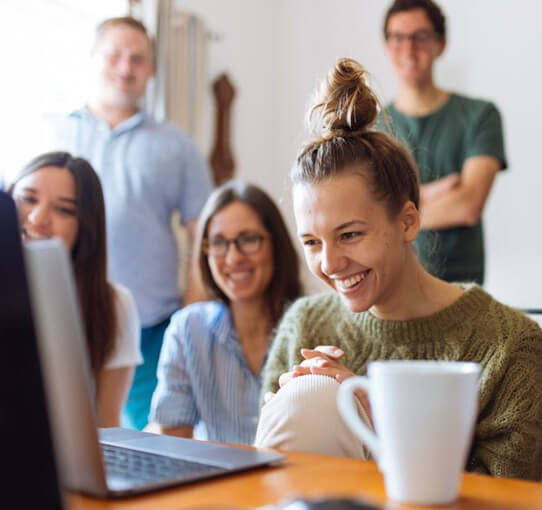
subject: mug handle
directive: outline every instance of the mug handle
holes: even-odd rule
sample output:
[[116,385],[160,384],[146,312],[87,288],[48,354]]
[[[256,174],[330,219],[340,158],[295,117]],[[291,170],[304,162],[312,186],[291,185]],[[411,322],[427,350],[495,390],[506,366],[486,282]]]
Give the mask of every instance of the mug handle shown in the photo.
[[344,420],[356,435],[359,436],[369,449],[377,461],[379,456],[379,441],[376,435],[370,429],[360,418],[358,413],[353,404],[353,398],[356,398],[354,392],[356,388],[360,388],[369,393],[369,388],[370,384],[368,378],[364,376],[355,376],[347,379],[340,384],[337,400],[338,410]]

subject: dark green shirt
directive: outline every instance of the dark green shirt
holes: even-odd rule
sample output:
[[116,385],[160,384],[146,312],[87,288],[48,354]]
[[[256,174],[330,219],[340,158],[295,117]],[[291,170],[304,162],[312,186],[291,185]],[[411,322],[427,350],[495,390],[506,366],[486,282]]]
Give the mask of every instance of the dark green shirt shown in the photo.
[[[483,155],[496,157],[501,163],[501,170],[507,166],[504,147],[501,118],[498,110],[492,103],[452,93],[447,101],[433,113],[420,117],[408,116],[398,111],[393,104],[389,104],[386,109],[393,133],[408,147],[419,168],[421,184],[427,183],[456,172],[461,172],[465,161],[470,157]],[[457,227],[435,231],[422,230],[415,243],[422,264],[432,273],[448,281],[473,281],[482,284],[484,277],[484,249],[482,221],[472,227]],[[377,128],[385,131],[385,125],[380,117]]]

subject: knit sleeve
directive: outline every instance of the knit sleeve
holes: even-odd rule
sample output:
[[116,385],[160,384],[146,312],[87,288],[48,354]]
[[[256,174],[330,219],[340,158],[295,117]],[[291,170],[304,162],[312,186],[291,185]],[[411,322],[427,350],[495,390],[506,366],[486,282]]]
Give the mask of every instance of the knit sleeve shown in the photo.
[[263,372],[261,402],[263,402],[263,395],[269,391],[276,392],[279,388],[278,379],[281,374],[290,370],[294,364],[300,363],[302,359],[300,352],[301,347],[312,347],[310,340],[311,336],[309,315],[313,312],[313,307],[310,298],[301,298],[296,301],[288,310],[283,317],[276,331]]
[[498,476],[530,479],[540,481],[542,474],[542,333],[538,329],[538,333],[521,340],[508,359],[502,378],[496,385],[494,392],[487,406],[481,410],[481,417],[476,429],[473,449],[468,469],[472,471],[483,472]]

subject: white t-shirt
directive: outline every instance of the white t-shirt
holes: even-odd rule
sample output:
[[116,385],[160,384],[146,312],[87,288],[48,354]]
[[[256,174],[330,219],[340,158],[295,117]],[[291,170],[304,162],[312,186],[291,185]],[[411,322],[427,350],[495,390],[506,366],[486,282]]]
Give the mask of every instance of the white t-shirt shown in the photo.
[[135,366],[141,364],[143,360],[140,349],[140,324],[134,299],[129,290],[118,284],[111,283],[116,295],[118,334],[115,340],[115,347],[110,357],[104,365],[104,369],[112,369]]

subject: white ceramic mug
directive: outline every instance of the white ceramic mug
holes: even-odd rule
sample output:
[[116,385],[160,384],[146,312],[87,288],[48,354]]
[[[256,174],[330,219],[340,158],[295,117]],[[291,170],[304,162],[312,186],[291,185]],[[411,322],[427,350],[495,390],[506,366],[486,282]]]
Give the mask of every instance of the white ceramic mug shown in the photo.
[[[368,364],[368,377],[351,377],[341,384],[338,396],[338,407],[343,419],[372,452],[384,476],[387,495],[390,499],[404,503],[424,505],[450,504],[457,499],[462,472],[465,468],[467,457],[471,443],[478,409],[478,381],[481,367],[476,363],[436,361],[378,361]],[[365,390],[369,398],[376,434],[363,423],[354,406],[354,391],[358,388]]]

